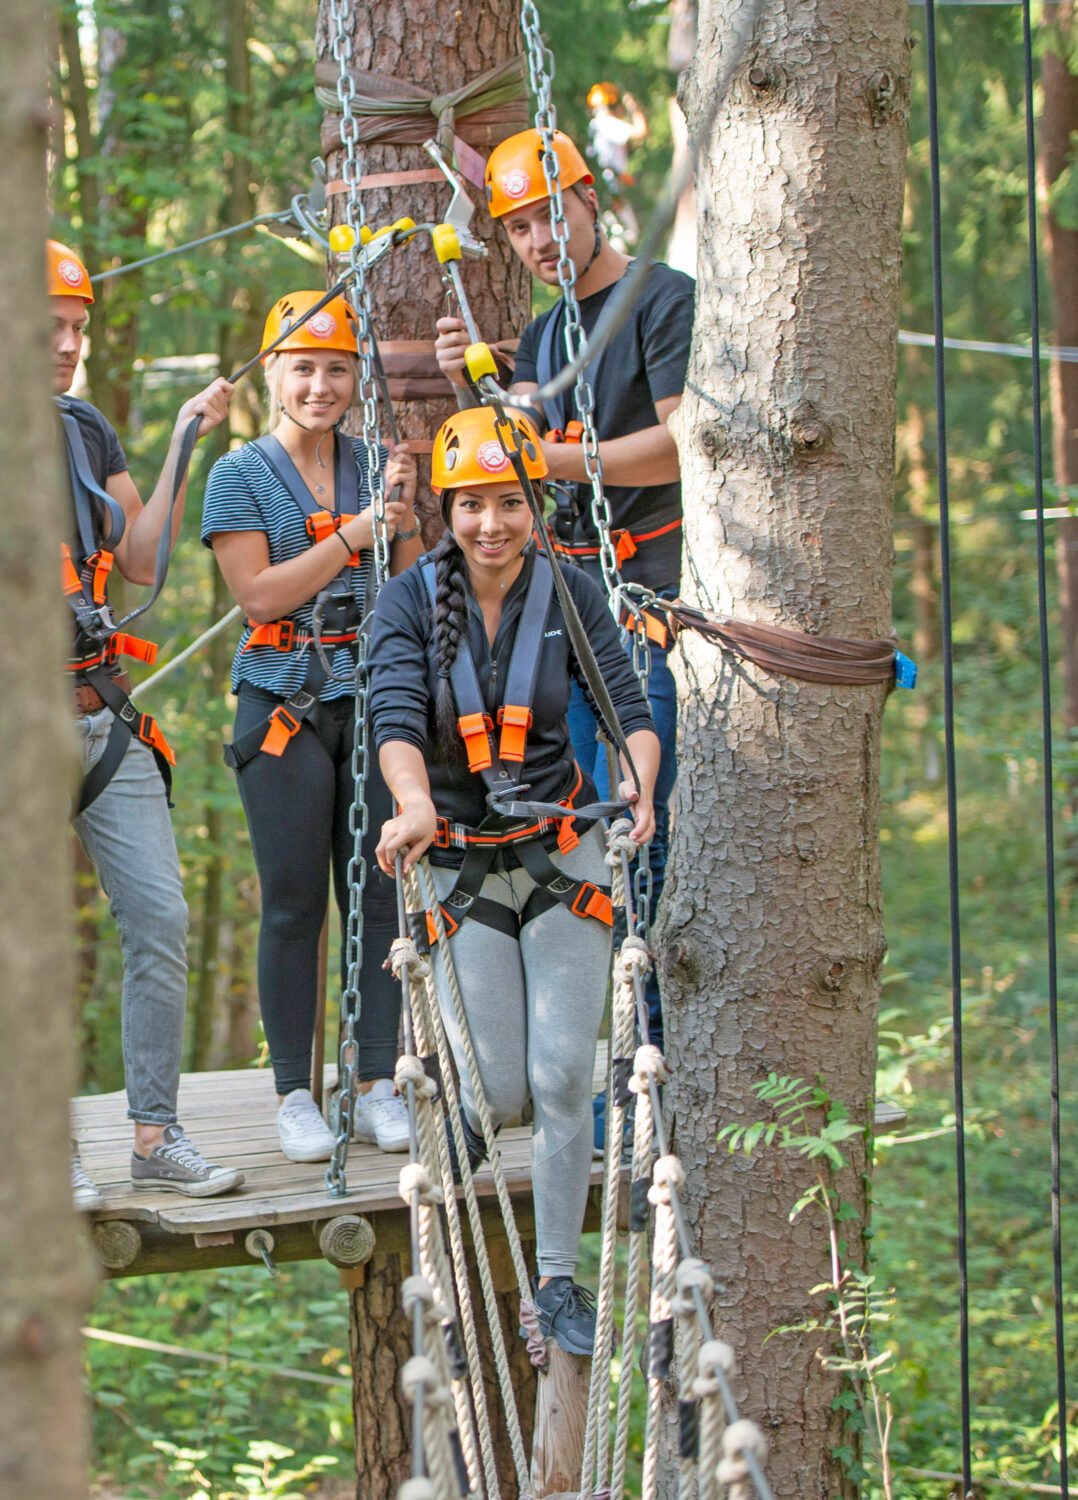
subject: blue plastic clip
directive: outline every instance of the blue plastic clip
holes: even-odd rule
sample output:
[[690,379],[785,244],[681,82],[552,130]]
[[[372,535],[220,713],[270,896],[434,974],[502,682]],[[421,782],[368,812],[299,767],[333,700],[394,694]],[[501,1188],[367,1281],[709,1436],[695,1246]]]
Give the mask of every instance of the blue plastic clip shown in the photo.
[[918,668],[916,663],[896,649],[894,663],[896,684],[899,688],[915,689],[918,676]]

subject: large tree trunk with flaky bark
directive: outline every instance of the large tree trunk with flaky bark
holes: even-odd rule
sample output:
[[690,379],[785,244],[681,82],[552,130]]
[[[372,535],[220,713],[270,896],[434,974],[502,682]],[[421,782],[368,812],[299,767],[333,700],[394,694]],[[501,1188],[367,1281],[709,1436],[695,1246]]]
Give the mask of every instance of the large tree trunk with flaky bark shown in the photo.
[[[737,1351],[737,1397],[772,1440],[768,1471],[775,1495],[826,1500],[855,1493],[831,1449],[848,1439],[832,1401],[840,1385],[816,1360],[817,1336],[768,1334],[821,1308],[808,1290],[827,1277],[827,1244],[822,1222],[807,1211],[791,1226],[788,1213],[813,1178],[810,1163],[774,1149],[732,1159],[715,1138],[721,1124],[765,1117],[751,1087],[771,1072],[822,1081],[871,1132],[879,975],[884,950],[878,858],[878,754],[885,689],[813,685],[732,662],[691,636],[681,637],[679,805],[660,937],[664,1006],[675,1077],[669,1091],[679,1153],[688,1173],[687,1214],[698,1251],[716,1266],[723,1285],[713,1304],[717,1329]],[[676,422],[685,488],[686,542],[722,613],[822,634],[867,639],[889,634],[897,322],[908,79],[907,8],[900,0],[859,0],[844,7],[771,0],[736,77],[698,174],[699,286],[689,384]],[[700,9],[698,53],[683,92],[691,128],[713,93],[738,0],[707,0]],[[838,1188],[860,1217],[847,1225],[850,1262],[863,1264],[868,1140],[855,1138]]]
[[[438,5],[429,0],[396,0],[390,5],[352,7],[350,17],[354,67],[437,95],[455,90],[516,56],[520,50],[518,9],[513,0],[476,0],[465,7]],[[434,343],[436,319],[447,305],[438,267],[426,236],[379,263],[370,278],[376,331],[380,341]],[[489,246],[486,260],[464,260],[462,275],[480,332],[489,341],[518,336],[530,315],[530,278],[487,213],[482,187],[468,186],[477,208],[471,230]],[[412,364],[416,372],[408,386],[422,397],[397,401],[397,417],[402,435],[414,440],[422,456],[439,426],[457,407],[450,385],[438,379],[432,347],[425,353],[431,367],[425,377],[417,361],[425,356],[421,349],[392,351],[386,364],[391,376],[397,360]],[[415,182],[362,189],[362,200],[367,222],[376,228],[407,216],[418,222],[439,222],[448,205],[450,192],[444,178],[437,182]],[[363,176],[430,170],[435,166],[422,146],[373,143],[359,147]],[[334,88],[337,67],[332,60],[333,25],[328,0],[320,0],[317,43],[319,80]],[[339,117],[330,113],[322,130],[331,185],[342,180]],[[523,103],[518,124],[476,131],[458,121],[458,134],[469,135],[484,157],[498,140],[527,124]],[[420,510],[428,540],[440,530],[425,486],[421,483]],[[345,219],[344,198],[337,192],[330,198],[333,221]],[[421,482],[429,472],[425,457],[420,457]],[[436,121],[431,117],[428,135],[436,135]]]
[[[1042,195],[1045,202],[1044,229],[1052,303],[1052,342],[1059,346],[1078,346],[1078,229],[1065,227],[1048,205],[1053,185],[1073,161],[1072,137],[1078,129],[1078,78],[1069,71],[1066,60],[1073,46],[1074,10],[1071,0],[1064,0],[1045,21],[1052,48],[1043,55],[1041,72],[1044,106],[1038,138]],[[1071,736],[1078,732],[1078,516],[1056,520],[1057,565],[1063,646],[1064,723]],[[1054,475],[1057,485],[1068,491],[1072,503],[1078,495],[1078,366],[1054,358],[1050,372]],[[1076,857],[1075,803],[1078,793],[1072,777],[1068,795],[1068,865],[1073,871]]]
[[65,623],[57,585],[57,548],[64,531],[55,415],[49,397],[43,245],[45,237],[45,142],[49,119],[46,69],[49,15],[36,0],[14,0],[5,11],[5,44],[0,54],[0,162],[5,202],[20,205],[20,212],[0,216],[0,288],[8,340],[0,375],[6,494],[0,513],[0,639],[20,646],[0,653],[0,694],[8,710],[0,719],[0,840],[6,856],[0,869],[0,1036],[0,1137],[5,1155],[0,1180],[0,1494],[27,1500],[71,1500],[87,1492],[79,1330],[89,1291],[90,1256],[75,1219],[69,1185],[67,1104],[73,1078],[74,991],[67,814],[75,777],[73,737],[61,683]]

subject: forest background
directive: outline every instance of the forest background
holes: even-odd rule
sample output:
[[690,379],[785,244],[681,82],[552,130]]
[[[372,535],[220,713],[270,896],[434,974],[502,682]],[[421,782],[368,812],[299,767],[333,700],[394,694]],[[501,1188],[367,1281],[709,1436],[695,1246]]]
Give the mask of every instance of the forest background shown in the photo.
[[[975,1472],[1029,1482],[1054,1478],[1048,1151],[1047,997],[1037,671],[1035,526],[1020,514],[1033,502],[1029,361],[984,353],[948,355],[968,1121]],[[879,1281],[894,1288],[893,1459],[900,1466],[953,1471],[959,1449],[950,989],[931,351],[901,347],[895,523],[895,626],[922,669],[917,692],[895,694],[886,712],[883,770],[883,866],[888,943],[878,1091],[909,1111],[901,1134],[878,1142],[874,1218]],[[322,113],[313,96],[314,6],[299,0],[114,1],[60,6],[54,74],[65,126],[53,134],[50,183],[57,236],[81,248],[93,271],[210,233],[231,220],[233,157],[249,158],[257,213],[279,209],[308,184]],[[88,1340],[85,1353],[99,1494],[168,1499],[352,1492],[346,1302],[328,1265],[287,1266],[274,1284],[259,1270],[154,1277],[100,1288],[91,1319],[97,1328],[317,1375],[315,1383]],[[120,429],[137,483],[148,492],[179,404],[217,372],[249,357],[270,304],[286,288],[323,283],[321,256],[259,230],[118,278],[94,308],[88,394]],[[955,338],[1029,343],[1019,7],[942,8],[938,14],[947,333]],[[235,635],[227,635],[146,700],[179,754],[175,823],[191,912],[188,1068],[264,1064],[253,979],[259,900],[245,824],[220,752],[233,712],[225,688]],[[650,118],[651,137],[634,153],[632,197],[642,223],[670,158],[669,7],[661,0],[547,0],[540,12],[557,60],[555,96],[562,127],[585,139],[587,87],[605,77],[634,94]],[[86,1092],[120,1088],[119,948],[91,874],[79,878],[81,1057]],[[199,497],[217,445],[196,452],[185,525],[166,591],[146,629],[168,659],[229,607],[210,554],[198,545]],[[902,327],[932,330],[923,11],[911,8],[914,49]],[[1064,827],[1059,871],[1064,1080],[1064,1164],[1074,1156],[1075,1130],[1074,902],[1073,843]],[[1078,1264],[1073,1221],[1064,1240],[1072,1369]],[[1072,741],[1060,731],[1056,761],[1061,806],[1078,771]],[[258,430],[257,389],[248,381],[232,438]],[[1056,189],[1056,214],[1078,225],[1078,192],[1068,171]],[[903,1494],[942,1498],[949,1484],[905,1474]],[[1058,661],[1058,617],[1052,596],[1053,660]]]

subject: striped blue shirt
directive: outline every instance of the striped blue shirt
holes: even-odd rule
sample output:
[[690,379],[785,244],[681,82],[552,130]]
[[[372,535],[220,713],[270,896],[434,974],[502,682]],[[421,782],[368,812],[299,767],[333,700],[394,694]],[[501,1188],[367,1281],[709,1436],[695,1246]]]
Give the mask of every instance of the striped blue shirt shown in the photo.
[[[271,567],[297,557],[314,544],[306,529],[306,517],[251,442],[219,458],[211,469],[205,493],[201,533],[203,543],[208,547],[215,532],[260,531],[266,534]],[[231,683],[234,692],[242,682],[288,697],[302,686],[313,652],[313,646],[286,653],[267,645],[244,650],[252,629],[246,623],[232,664]],[[348,680],[327,679],[318,695],[323,702],[352,695],[356,650],[352,644],[326,648],[335,673]],[[367,612],[374,569],[371,549],[362,549],[358,566],[344,568],[344,578],[354,594],[362,616]],[[340,435],[345,448],[341,459],[346,462],[350,445],[358,470],[359,509],[370,506],[365,447],[360,440]],[[313,624],[313,598],[296,609],[290,616],[299,632],[311,633]]]

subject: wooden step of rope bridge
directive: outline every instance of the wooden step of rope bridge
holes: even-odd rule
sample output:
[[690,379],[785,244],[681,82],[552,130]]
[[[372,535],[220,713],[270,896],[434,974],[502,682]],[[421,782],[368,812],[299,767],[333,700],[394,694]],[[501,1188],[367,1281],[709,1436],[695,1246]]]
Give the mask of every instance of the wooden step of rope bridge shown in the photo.
[[[330,1198],[325,1183],[325,1163],[299,1164],[286,1160],[278,1148],[274,1080],[268,1068],[185,1074],[180,1083],[179,1115],[197,1145],[210,1159],[245,1172],[245,1182],[237,1192],[200,1200],[169,1191],[134,1191],[129,1180],[131,1129],[123,1093],[79,1097],[72,1102],[72,1117],[83,1164],[105,1198],[105,1206],[91,1215],[91,1235],[107,1277],[262,1263],[258,1241],[250,1239],[260,1230],[273,1242],[261,1241],[274,1263],[326,1257],[341,1268],[344,1281],[353,1285],[358,1270],[373,1251],[397,1251],[407,1247],[407,1211],[399,1196],[398,1181],[405,1153],[388,1154],[354,1141],[348,1155],[346,1197]],[[517,1218],[525,1230],[533,1225],[530,1165],[530,1126],[504,1128],[499,1137],[499,1147]],[[489,1205],[489,1233],[497,1237],[500,1222],[489,1167],[476,1173],[477,1192]],[[882,1102],[876,1106],[876,1132],[898,1129],[905,1117],[900,1109]],[[586,1228],[597,1228],[601,1162],[594,1162]],[[605,1085],[607,1045],[601,1041],[596,1058],[595,1090]],[[335,1067],[325,1068],[326,1095],[335,1084]],[[356,1216],[368,1222],[371,1234],[354,1223]]]

